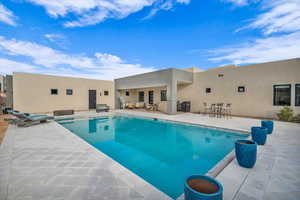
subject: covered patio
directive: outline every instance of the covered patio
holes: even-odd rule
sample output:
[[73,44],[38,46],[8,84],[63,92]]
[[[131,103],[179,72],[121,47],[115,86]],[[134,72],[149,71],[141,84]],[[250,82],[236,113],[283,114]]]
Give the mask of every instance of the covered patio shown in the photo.
[[152,110],[157,110],[164,113],[171,114],[177,114],[177,101],[182,99],[178,96],[178,92],[182,85],[190,85],[193,81],[193,73],[187,70],[182,70],[171,68],[170,69],[162,70],[128,77],[117,79],[115,81],[115,109],[121,109],[126,108],[130,103],[132,108],[149,108],[153,107],[157,108]]

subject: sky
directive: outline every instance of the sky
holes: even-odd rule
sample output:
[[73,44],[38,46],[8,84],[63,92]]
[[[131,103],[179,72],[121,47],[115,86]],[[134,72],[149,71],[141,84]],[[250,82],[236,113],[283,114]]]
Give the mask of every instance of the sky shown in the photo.
[[183,68],[196,67],[202,69],[206,69],[233,64],[241,66],[245,65],[300,57],[300,0],[0,0],[0,74],[10,74],[14,72],[27,72],[99,79],[110,80],[121,77],[167,68]]

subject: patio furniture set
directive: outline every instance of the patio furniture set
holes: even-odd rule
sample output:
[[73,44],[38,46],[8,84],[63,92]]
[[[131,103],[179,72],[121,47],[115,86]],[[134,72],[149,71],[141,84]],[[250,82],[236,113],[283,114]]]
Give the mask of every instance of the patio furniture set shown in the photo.
[[124,108],[127,109],[137,109],[144,108],[151,111],[158,111],[158,104],[147,104],[146,106],[144,102],[139,102],[137,103],[125,103]]
[[189,101],[184,101],[180,102],[182,101],[177,101],[177,111],[180,112],[190,112],[191,108],[191,102]]
[[204,109],[204,114],[209,114],[210,116],[223,117],[231,117],[231,103],[225,103],[227,104],[221,103],[213,103],[210,105],[205,102],[203,103]]

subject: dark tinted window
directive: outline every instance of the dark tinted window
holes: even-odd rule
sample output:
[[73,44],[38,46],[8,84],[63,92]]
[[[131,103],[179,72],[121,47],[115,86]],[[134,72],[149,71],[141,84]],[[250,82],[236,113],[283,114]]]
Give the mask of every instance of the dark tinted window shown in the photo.
[[126,96],[130,96],[130,95],[129,91],[126,91]]
[[107,96],[109,95],[109,91],[104,91],[104,95]]
[[238,88],[238,92],[242,93],[245,92],[245,87],[243,86],[239,86]]
[[273,100],[274,102],[272,103],[276,106],[290,106],[291,104],[291,85],[275,85],[274,88],[273,97],[274,95]]
[[67,89],[66,92],[67,95],[72,95],[73,94],[73,90],[71,89]]
[[167,101],[167,90],[161,90],[161,101]]
[[300,106],[300,84],[296,84],[295,87],[295,106]]
[[142,91],[140,92],[139,93],[139,102],[144,102],[144,92]]
[[206,88],[206,93],[211,93],[211,88]]
[[58,93],[58,89],[51,89],[51,95],[57,95]]

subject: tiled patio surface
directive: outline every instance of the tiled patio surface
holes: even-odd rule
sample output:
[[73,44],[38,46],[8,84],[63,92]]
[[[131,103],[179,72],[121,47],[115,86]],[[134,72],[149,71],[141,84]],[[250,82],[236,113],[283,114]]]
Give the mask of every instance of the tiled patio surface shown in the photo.
[[0,147],[0,200],[100,200],[124,200],[161,199],[166,200],[170,198],[125,168],[94,148],[72,133],[60,125],[55,122],[24,128],[18,128],[14,126],[10,126],[7,131],[6,136],[3,143]]
[[[0,200],[25,199],[39,200],[44,199],[115,199],[150,199],[157,200],[169,198],[152,186],[82,140],[54,122],[26,128],[18,128],[11,125],[7,131],[6,136],[0,148]],[[217,178],[224,186],[224,200],[239,199],[300,199],[300,125],[280,122],[275,122],[275,132],[268,137],[267,145],[259,147],[259,156],[256,165],[253,169],[245,169],[238,166],[235,160],[226,167]],[[116,112],[190,123],[245,131],[249,131],[251,126],[259,125],[260,120],[245,118],[234,118],[228,119],[211,117],[188,113],[175,115],[169,115],[131,111],[116,111]],[[94,115],[94,113],[79,113],[85,116]]]

